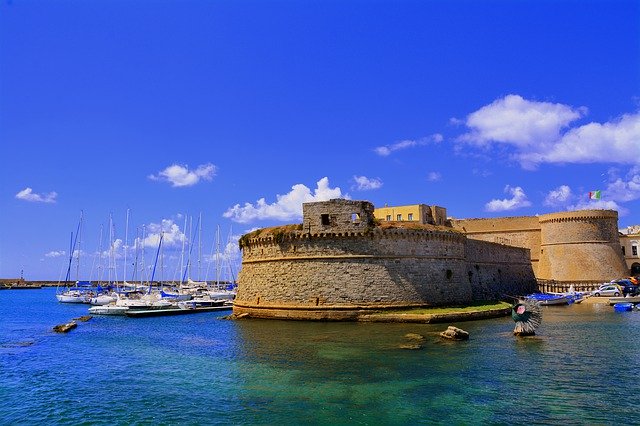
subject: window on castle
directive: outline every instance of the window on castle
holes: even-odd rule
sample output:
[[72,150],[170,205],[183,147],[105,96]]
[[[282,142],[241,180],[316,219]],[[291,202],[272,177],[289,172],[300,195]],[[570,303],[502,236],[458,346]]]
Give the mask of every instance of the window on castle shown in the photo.
[[408,221],[412,221],[413,219],[413,215],[414,214],[410,213],[408,215]]
[[351,222],[354,223],[359,223],[360,221],[360,215],[356,213],[352,213],[351,218]]
[[386,215],[386,219],[387,221],[391,221],[392,220],[392,216],[390,215]]
[[324,225],[330,225],[330,215],[328,214],[322,214],[321,217],[321,224]]
[[626,251],[624,246],[621,247],[623,256],[627,255],[626,254]]
[[397,217],[396,221],[397,220],[398,221],[402,221],[402,214],[398,214]]
[[637,256],[638,254],[638,247],[636,246],[632,246],[632,254],[633,256]]

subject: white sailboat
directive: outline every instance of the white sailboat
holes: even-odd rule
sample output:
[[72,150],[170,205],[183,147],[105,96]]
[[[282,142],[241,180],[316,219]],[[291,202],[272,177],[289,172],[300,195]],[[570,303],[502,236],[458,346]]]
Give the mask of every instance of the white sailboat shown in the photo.
[[[88,303],[93,294],[92,292],[93,288],[90,281],[76,281],[74,286],[68,286],[62,291],[59,286],[56,290],[56,299],[62,303]],[[76,279],[79,274],[80,264],[80,250],[75,248],[80,245],[79,244],[83,221],[83,211],[81,211],[75,237],[72,231],[71,236],[68,267],[65,278],[65,283],[69,284],[71,277],[71,270],[74,254],[76,255],[77,262],[76,275]]]

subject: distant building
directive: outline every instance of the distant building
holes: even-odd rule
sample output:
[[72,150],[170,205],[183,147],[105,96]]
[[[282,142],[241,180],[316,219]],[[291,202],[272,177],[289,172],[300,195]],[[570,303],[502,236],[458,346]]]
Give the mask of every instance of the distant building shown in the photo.
[[619,236],[623,255],[626,263],[632,275],[640,275],[640,225],[636,225],[634,226],[630,226],[623,230],[620,230],[620,234]]
[[392,222],[401,222],[405,221],[412,222],[416,222],[420,224],[427,224],[443,226],[446,224],[446,209],[438,206],[431,206],[424,204],[417,204],[413,205],[389,207],[387,206],[375,209],[374,214],[375,218],[381,221]]

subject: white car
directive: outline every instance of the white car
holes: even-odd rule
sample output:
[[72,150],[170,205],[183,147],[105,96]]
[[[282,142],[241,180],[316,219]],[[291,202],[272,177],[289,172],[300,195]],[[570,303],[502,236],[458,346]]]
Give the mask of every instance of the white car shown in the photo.
[[616,285],[604,285],[606,286],[602,286],[598,289],[593,291],[592,295],[597,297],[600,296],[614,296],[616,297],[621,295],[622,293],[621,288]]

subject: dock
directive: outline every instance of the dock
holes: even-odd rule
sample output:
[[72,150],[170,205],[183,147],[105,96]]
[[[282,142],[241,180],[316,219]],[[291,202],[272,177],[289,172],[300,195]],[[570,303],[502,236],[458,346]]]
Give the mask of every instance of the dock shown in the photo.
[[137,310],[130,310],[125,312],[125,316],[137,318],[143,317],[162,316],[180,315],[200,313],[219,311],[229,311],[233,309],[233,306],[229,305],[223,305],[225,306],[200,307],[193,309],[170,308],[166,309]]

